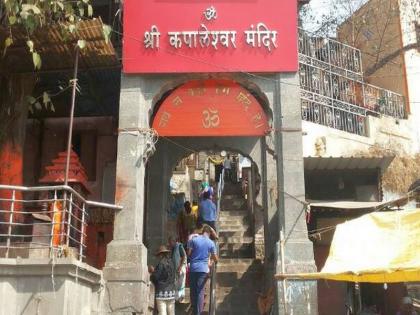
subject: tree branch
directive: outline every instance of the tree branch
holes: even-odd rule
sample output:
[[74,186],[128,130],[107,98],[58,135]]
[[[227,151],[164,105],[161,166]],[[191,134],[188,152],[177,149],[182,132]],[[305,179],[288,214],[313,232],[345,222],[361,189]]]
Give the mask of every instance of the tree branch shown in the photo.
[[401,48],[387,55],[382,58],[376,63],[371,67],[367,68],[364,72],[365,76],[369,76],[376,72],[376,71],[380,69],[399,55],[404,52],[408,51],[412,49],[416,49],[419,47],[419,43],[412,43]]

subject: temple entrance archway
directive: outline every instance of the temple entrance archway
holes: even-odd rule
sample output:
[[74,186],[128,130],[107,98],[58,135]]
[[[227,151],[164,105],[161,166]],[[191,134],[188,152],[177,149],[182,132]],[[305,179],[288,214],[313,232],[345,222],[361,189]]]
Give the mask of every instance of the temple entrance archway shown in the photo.
[[[177,194],[171,191],[170,182],[174,174],[174,170],[180,161],[192,154],[219,155],[223,151],[238,153],[252,161],[250,169],[261,182],[266,180],[265,138],[270,131],[268,104],[263,104],[257,99],[258,95],[232,80],[219,79],[189,81],[168,92],[155,106],[151,126],[159,135],[156,150],[147,163],[145,219],[144,239],[150,253],[154,252],[159,245],[166,243],[168,236],[178,235],[185,242],[185,235],[176,228],[177,217],[183,206],[184,201],[198,199],[198,192],[201,182],[208,181],[216,188],[215,177],[211,183],[210,171],[211,167],[200,165],[191,172],[187,169],[183,174],[177,174],[180,182],[187,182],[188,189]],[[225,189],[229,196],[222,196],[219,217],[220,228],[219,251],[221,262],[225,269],[233,268],[230,259],[252,261],[252,274],[246,273],[247,267],[232,286],[239,285],[245,286],[251,285],[248,278],[261,266],[261,260],[256,260],[256,252],[263,255],[264,223],[264,216],[267,212],[261,211],[267,201],[263,194],[250,194],[252,199],[247,199],[240,183],[227,183]],[[232,297],[226,296],[220,307],[229,307],[235,292],[232,288]],[[262,280],[251,284],[262,290],[264,286],[263,277],[258,277]],[[154,256],[148,255],[149,263],[154,263]],[[226,222],[233,222],[233,227],[226,226]],[[255,242],[256,238],[259,242],[258,251]],[[218,273],[219,280],[224,279],[222,275]],[[257,207],[257,213],[252,212]]]
[[157,111],[153,116],[152,128],[156,130],[159,136],[174,136],[178,137],[195,136],[265,136],[270,130],[268,117],[264,108],[252,93],[234,81],[223,79],[209,79],[207,80],[194,80],[183,84],[174,89],[159,105]]
[[[260,172],[261,181],[265,181],[265,137],[270,131],[270,112],[268,104],[264,104],[257,91],[248,89],[237,82],[225,79],[191,80],[181,84],[169,91],[162,93],[162,97],[155,104],[151,119],[151,126],[159,135],[155,153],[151,157],[147,164],[144,241],[151,251],[165,241],[169,233],[166,229],[168,217],[170,194],[169,184],[174,168],[181,159],[195,152],[206,151],[219,152],[223,150],[234,152],[239,152],[244,156],[249,157]],[[267,202],[263,194],[259,194],[257,203],[263,206]]]
[[[127,263],[131,266],[133,262],[140,266],[147,266],[147,261],[152,257],[157,245],[166,241],[165,223],[167,219],[169,184],[173,168],[179,160],[194,151],[211,150],[222,150],[240,152],[252,159],[258,167],[261,177],[261,203],[264,220],[264,281],[267,287],[274,285],[273,276],[280,269],[278,247],[282,228],[289,237],[284,252],[285,263],[287,272],[314,271],[312,244],[307,239],[306,224],[302,204],[288,195],[304,198],[301,121],[299,98],[298,77],[295,73],[285,74],[248,75],[238,74],[174,74],[123,76],[120,100],[120,114],[118,147],[116,200],[124,207],[116,216],[113,242],[108,245],[107,262],[107,280],[117,272],[119,276],[116,285],[125,286],[127,276],[133,272],[131,268],[122,269]],[[211,116],[195,108],[196,117],[184,110],[191,109],[197,101],[186,102],[187,98],[172,103],[177,92],[196,80],[200,83],[213,80],[225,80],[231,84],[235,84],[255,98],[255,103],[265,116],[267,122],[262,132],[256,133],[248,130],[258,129],[249,115],[242,135],[237,133],[216,132],[217,119],[203,126],[203,120]],[[294,310],[303,314],[306,308],[316,309],[316,285],[306,282],[295,288],[301,293],[293,297]],[[175,133],[176,128],[169,128],[171,120],[178,113],[165,111],[165,100],[170,109],[187,104],[181,112],[186,124],[177,126],[185,133]],[[153,126],[159,131],[159,139],[155,146],[156,152],[147,160],[151,148],[149,135]],[[237,93],[239,110],[227,116],[238,119],[246,116],[246,108],[240,101]],[[199,134],[196,127],[188,130],[184,125],[194,126],[207,130]],[[142,280],[138,291],[148,291]],[[276,286],[275,293],[280,295],[283,289]],[[209,105],[223,106],[223,102],[213,102]],[[147,271],[140,279],[148,279]],[[217,108],[225,113],[226,108]],[[231,125],[237,122],[231,119]],[[272,119],[274,128],[270,128]],[[167,133],[162,129],[167,127]]]
[[[168,232],[165,228],[169,217],[168,212],[170,208],[170,180],[174,170],[179,161],[195,152],[206,151],[220,152],[224,150],[230,152],[237,152],[248,157],[252,161],[259,173],[263,182],[266,177],[265,170],[265,154],[262,149],[264,142],[263,137],[160,137],[156,147],[156,151],[149,161],[147,166],[146,187],[145,222],[144,237],[146,246],[152,251],[169,237]],[[258,195],[256,201],[259,205],[265,205],[266,197],[264,193]]]

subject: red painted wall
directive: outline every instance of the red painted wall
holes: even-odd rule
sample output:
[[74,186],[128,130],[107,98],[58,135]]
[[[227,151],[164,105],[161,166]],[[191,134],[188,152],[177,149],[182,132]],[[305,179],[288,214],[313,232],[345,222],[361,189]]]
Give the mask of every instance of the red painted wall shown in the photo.
[[105,263],[106,257],[106,247],[108,243],[112,241],[113,237],[113,224],[102,224],[100,225],[88,225],[87,230],[87,239],[86,262],[91,265],[99,269],[102,269]]
[[[16,185],[18,186],[23,184],[23,162],[22,149],[19,144],[12,144],[12,142],[5,142],[0,149],[0,184],[7,185]],[[8,190],[0,190],[0,199],[12,199],[12,191]],[[11,210],[11,202],[5,201],[0,201],[0,209],[5,210]],[[0,222],[8,222],[10,217],[8,213],[0,213]],[[17,213],[13,215],[13,222],[21,222],[24,218]],[[21,208],[21,203],[15,202],[14,205],[14,211],[19,212]],[[16,190],[15,199],[21,200],[22,196],[21,192],[17,191]],[[0,231],[4,234],[6,226],[1,224]]]
[[[213,72],[268,72],[297,71],[297,0],[225,0],[221,1],[199,0],[125,0],[124,5],[123,66],[125,73],[170,73]],[[247,44],[245,31],[249,31],[252,25],[256,30],[258,23],[264,23],[269,30],[277,32],[275,46],[270,39],[271,35],[262,43],[257,38],[254,46]],[[236,49],[229,38],[227,47],[221,44],[222,38],[217,35],[219,31],[237,32],[234,40]],[[155,38],[153,48],[145,45],[145,41],[152,30],[160,32],[159,38]],[[183,31],[195,33],[199,31],[204,33],[191,35],[186,34],[187,39],[180,33],[177,39],[169,36],[168,32],[181,32]],[[203,13],[210,8],[215,10],[215,15],[213,19],[206,19]],[[209,41],[204,39],[206,33],[205,28],[211,33]],[[176,49],[171,43],[170,38],[174,39],[178,44]],[[255,36],[263,40],[267,34],[260,34]],[[266,47],[263,43],[270,44],[271,48]]]

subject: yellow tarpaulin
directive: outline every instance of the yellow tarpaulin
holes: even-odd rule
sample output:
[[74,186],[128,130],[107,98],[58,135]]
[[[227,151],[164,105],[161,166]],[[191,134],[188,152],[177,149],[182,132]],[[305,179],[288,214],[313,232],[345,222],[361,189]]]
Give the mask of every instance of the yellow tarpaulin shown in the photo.
[[420,282],[420,209],[415,210],[408,210],[370,213],[359,218],[337,225],[331,245],[329,256],[321,272],[317,273],[276,275],[277,279],[291,278],[296,279],[327,279],[340,281],[385,283],[400,282]]

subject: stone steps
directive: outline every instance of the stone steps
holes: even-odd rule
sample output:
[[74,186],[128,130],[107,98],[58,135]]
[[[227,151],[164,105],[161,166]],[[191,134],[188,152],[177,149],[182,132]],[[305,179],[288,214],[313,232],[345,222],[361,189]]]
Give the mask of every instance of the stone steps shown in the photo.
[[230,251],[228,252],[237,251],[244,251],[250,249],[252,250],[253,241],[249,242],[251,243],[225,243],[219,244],[219,250],[222,251]]
[[232,296],[231,300],[235,302],[227,303],[223,302],[217,305],[216,315],[257,315],[259,314],[257,302],[252,300],[252,301],[249,300],[248,295],[240,295],[236,296]]
[[261,286],[260,282],[263,277],[263,266],[261,262],[254,259],[238,258],[236,259],[220,259],[218,266],[217,291],[216,305],[217,312],[215,313],[219,315],[232,314],[259,314],[257,303],[257,292],[261,291]]
[[233,193],[225,193],[224,191],[222,198],[222,200],[241,200],[242,198],[241,194],[239,193],[231,194]]
[[236,217],[231,218],[225,217],[227,218],[219,218],[219,226],[222,225],[239,225],[241,226],[245,224],[246,225],[247,225],[246,220],[247,222],[247,218],[243,217],[242,218]]
[[249,224],[245,218],[242,220],[231,219],[219,220],[219,231],[220,229],[233,228],[241,228],[241,227],[245,228],[249,228],[250,225]]
[[224,249],[220,249],[219,252],[219,256],[222,258],[252,258],[253,256],[253,247],[251,243],[250,246],[244,247],[245,248],[234,249],[230,248]]
[[252,237],[252,234],[250,229],[245,230],[241,229],[237,229],[239,230],[230,230],[220,231],[218,235],[219,235],[219,239],[221,237]]
[[229,218],[238,217],[243,217],[248,215],[247,211],[245,210],[229,210],[225,209],[227,210],[221,210],[219,215],[221,219],[222,218],[227,217]]
[[[176,305],[176,314],[189,314],[190,312],[191,307],[190,300],[190,288],[186,286],[185,291],[185,298],[181,301],[183,302],[177,302]],[[203,315],[208,314],[210,295],[210,282],[209,279],[206,283],[205,294],[205,304],[204,308]]]
[[225,233],[234,232],[240,232],[245,233],[250,230],[251,227],[247,224],[238,225],[234,225],[220,224],[219,227],[219,233],[222,233],[227,232]]
[[254,259],[254,238],[252,234],[251,223],[248,211],[246,211],[246,200],[242,197],[240,185],[235,185],[227,182],[225,188],[230,193],[224,193],[221,203],[221,210],[219,216],[219,255],[220,259],[217,267],[216,292],[216,315],[245,315],[250,314],[254,315],[259,314],[257,306],[257,292],[261,290],[262,270],[262,266],[261,262]]
[[[218,294],[216,298],[216,304],[220,304],[225,300],[227,296],[232,295],[237,295],[241,294],[243,295],[247,294],[248,295],[252,294],[256,294],[257,292],[254,287],[248,285],[242,288],[225,286],[226,287],[220,286],[218,287],[217,292]],[[241,293],[238,292],[240,291]]]
[[219,240],[218,238],[219,246],[227,244],[237,244],[239,243],[244,244],[248,244],[253,243],[254,239],[253,237],[249,236],[229,236],[219,235]]
[[232,210],[246,210],[246,201],[242,196],[240,191],[240,189],[238,193],[227,193],[223,192],[223,194],[220,205],[221,207],[221,211]]
[[245,211],[246,209],[246,201],[225,200],[222,200],[220,207],[221,211],[227,211],[228,208],[228,210]]

